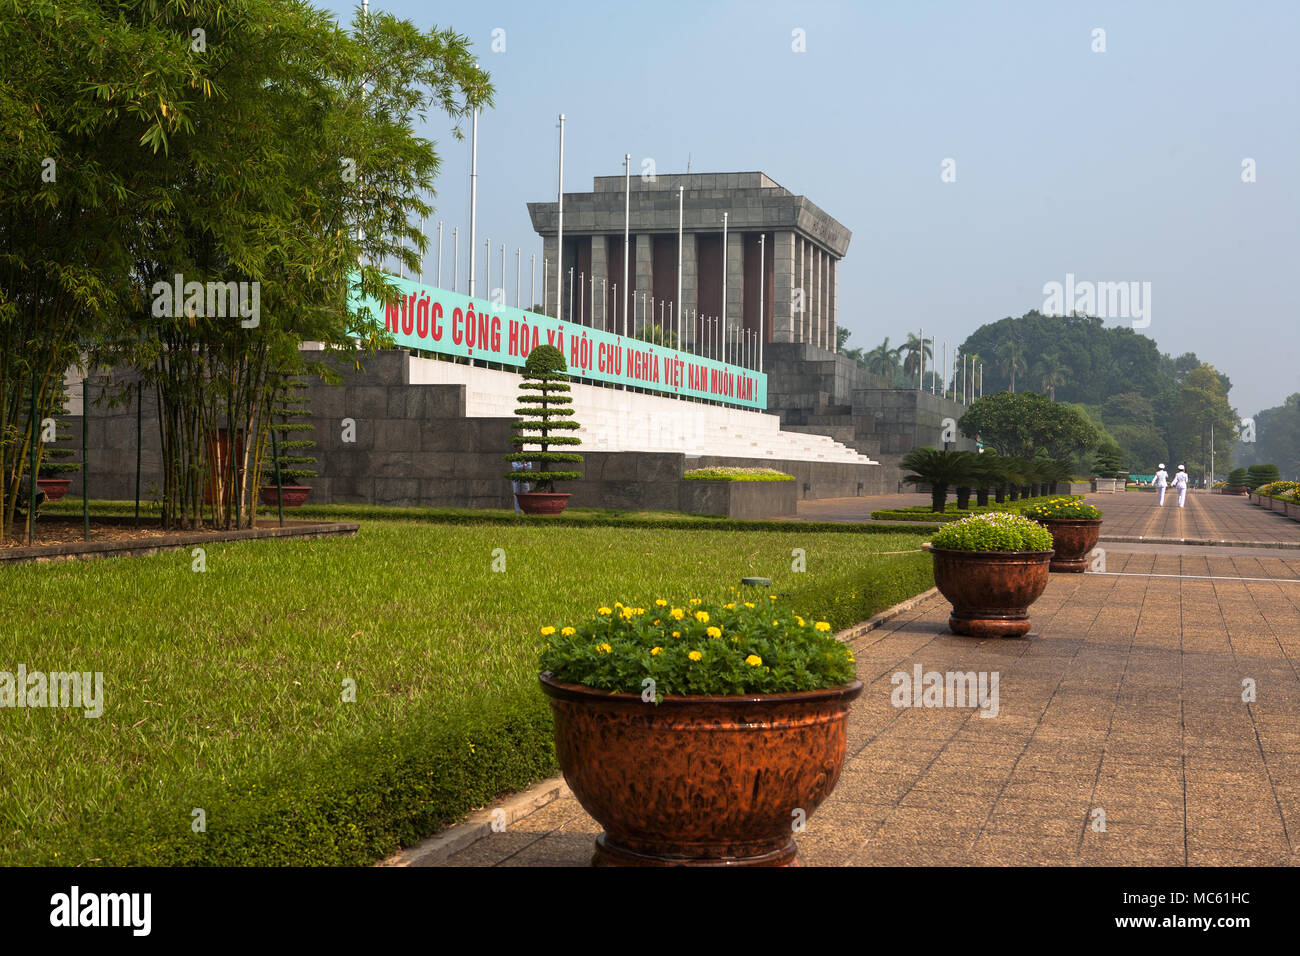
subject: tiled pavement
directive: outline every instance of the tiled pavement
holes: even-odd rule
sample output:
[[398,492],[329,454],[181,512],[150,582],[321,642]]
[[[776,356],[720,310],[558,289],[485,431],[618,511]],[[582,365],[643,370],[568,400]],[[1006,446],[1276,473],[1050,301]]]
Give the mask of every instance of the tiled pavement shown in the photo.
[[[1034,630],[1024,639],[978,641],[947,633],[948,603],[933,597],[854,642],[859,674],[867,687],[850,715],[848,760],[837,788],[796,840],[807,865],[1048,864],[1084,865],[1297,864],[1300,845],[1300,551],[1244,553],[1206,547],[1146,547],[1117,544],[1107,549],[1106,574],[1056,575],[1031,611]],[[568,794],[451,857],[450,866],[587,865],[597,826]],[[893,673],[911,673],[917,664],[925,671],[998,672],[997,716],[984,717],[974,708],[894,707],[890,700]],[[1205,494],[1181,518],[1253,536],[1257,522],[1236,512],[1253,506]],[[1143,520],[1120,495],[1102,503],[1109,521]]]

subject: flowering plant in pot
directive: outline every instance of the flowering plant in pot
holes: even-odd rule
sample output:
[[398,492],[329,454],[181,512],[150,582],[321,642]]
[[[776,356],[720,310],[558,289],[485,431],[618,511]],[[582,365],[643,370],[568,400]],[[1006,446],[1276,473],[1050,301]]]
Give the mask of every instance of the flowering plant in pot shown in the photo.
[[576,798],[605,829],[596,842],[595,865],[796,865],[795,824],[804,821],[835,787],[846,752],[846,720],[851,701],[861,693],[851,650],[833,636],[829,623],[804,619],[769,595],[723,603],[657,599],[644,606],[601,607],[588,620],[544,626],[540,682],[554,712],[557,759]]
[[1043,503],[1026,508],[1023,515],[1045,526],[1051,534],[1055,553],[1050,563],[1050,570],[1057,572],[1084,572],[1088,564],[1087,557],[1099,540],[1102,517],[1101,510],[1074,497],[1058,497]]
[[976,514],[941,527],[927,547],[933,555],[935,584],[953,606],[948,627],[955,633],[977,637],[1023,636],[1032,626],[1026,610],[1046,589],[1053,550],[1052,536],[1047,528],[1023,516],[1002,512]]
[[[505,457],[508,462],[533,462],[533,469],[526,473],[532,490],[515,495],[524,514],[560,514],[568,503],[569,493],[555,493],[554,483],[581,479],[582,473],[575,470],[550,470],[548,466],[557,463],[582,463],[584,456],[574,453],[550,451],[551,446],[578,446],[582,442],[576,435],[558,434],[553,432],[577,431],[581,425],[572,418],[574,413],[567,372],[567,364],[561,351],[553,345],[539,345],[530,352],[526,361],[516,414],[525,417],[510,426],[515,433],[510,441],[520,450]],[[504,476],[513,482],[521,481],[521,471],[511,471]],[[524,451],[524,445],[537,445],[540,451]]]

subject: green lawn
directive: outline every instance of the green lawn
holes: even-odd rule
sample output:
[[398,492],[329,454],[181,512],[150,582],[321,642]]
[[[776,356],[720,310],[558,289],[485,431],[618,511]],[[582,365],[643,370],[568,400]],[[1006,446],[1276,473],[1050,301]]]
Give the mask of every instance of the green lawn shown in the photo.
[[[917,549],[924,536],[910,533],[847,534],[803,529],[747,532],[626,527],[563,527],[365,520],[356,539],[240,542],[208,545],[205,573],[193,573],[188,549],[146,557],[10,567],[0,572],[0,671],[102,671],[105,709],[97,720],[68,709],[0,709],[0,864],[365,864],[555,770],[548,708],[536,685],[535,655],[540,624],[587,615],[600,604],[723,594],[744,575],[763,574],[801,612],[843,627],[932,585],[929,557]],[[791,570],[794,548],[806,551],[806,573]],[[356,702],[342,701],[345,680],[356,681]],[[196,807],[206,814],[206,832],[191,829]]]

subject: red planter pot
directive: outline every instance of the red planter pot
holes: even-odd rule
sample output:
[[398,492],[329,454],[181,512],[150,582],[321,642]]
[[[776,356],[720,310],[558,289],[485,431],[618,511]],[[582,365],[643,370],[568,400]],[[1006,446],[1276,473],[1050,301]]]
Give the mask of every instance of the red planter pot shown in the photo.
[[1035,518],[1034,520],[1048,528],[1053,538],[1055,552],[1050,564],[1050,572],[1085,572],[1088,566],[1088,556],[1098,543],[1102,519],[1055,519]]
[[728,697],[666,697],[658,704],[643,702],[639,695],[607,692],[552,680],[548,673],[539,677],[553,709],[557,756],[566,780],[580,803],[605,829],[596,841],[593,865],[630,866],[798,866],[792,824],[811,815],[836,785],[846,753],[846,721],[851,702],[864,688],[860,681],[826,691]]
[[523,513],[531,515],[557,515],[563,512],[570,497],[570,493],[553,493],[527,492],[517,494],[516,497]]
[[44,492],[46,502],[54,502],[63,498],[71,484],[71,479],[49,478],[37,478],[37,484],[39,489]]
[[[279,488],[282,494],[283,506],[287,508],[297,508],[305,503],[311,490],[310,486],[298,486],[286,485]],[[275,486],[262,486],[259,493],[260,501],[269,507],[276,507],[278,504]]]
[[1249,496],[1249,489],[1244,486],[1226,486],[1220,490],[1220,494],[1239,496]]
[[1053,552],[980,552],[946,549],[929,546],[933,557],[935,582],[942,595],[954,605],[948,624],[953,633],[981,638],[1024,636],[1032,626],[1026,610],[1046,589]]

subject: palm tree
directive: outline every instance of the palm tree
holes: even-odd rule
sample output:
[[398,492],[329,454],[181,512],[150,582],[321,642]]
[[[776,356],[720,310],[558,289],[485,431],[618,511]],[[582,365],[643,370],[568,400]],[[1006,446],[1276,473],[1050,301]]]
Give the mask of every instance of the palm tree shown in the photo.
[[1010,392],[1015,393],[1015,381],[1017,371],[1027,372],[1024,349],[1016,339],[1008,339],[998,347],[997,352],[1001,360],[1002,373],[1008,375],[1010,382]]
[[904,477],[903,481],[910,484],[926,484],[930,486],[932,512],[944,513],[948,488],[955,485],[968,486],[974,479],[974,460],[976,456],[974,452],[938,450],[932,447],[923,447],[911,450],[901,459],[901,467],[914,473]]
[[895,374],[899,367],[896,348],[890,348],[890,340],[887,335],[883,342],[864,356],[864,362],[868,371],[874,374],[887,378],[892,382]]
[[1054,351],[1044,354],[1035,365],[1033,374],[1039,382],[1042,390],[1048,394],[1051,399],[1055,402],[1055,388],[1067,384],[1069,380],[1069,376],[1073,374],[1070,368],[1062,363],[1059,352]]
[[926,361],[932,359],[932,342],[928,339],[923,340],[918,336],[908,332],[908,339],[906,343],[896,348],[895,353],[900,356],[906,355],[902,363],[902,369],[909,379],[919,375],[923,354]]

